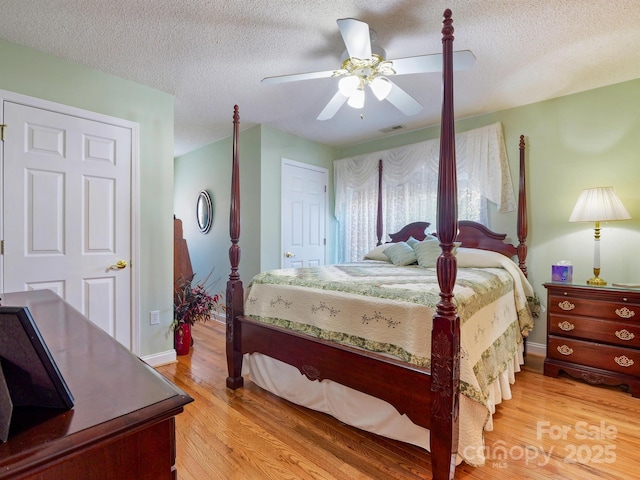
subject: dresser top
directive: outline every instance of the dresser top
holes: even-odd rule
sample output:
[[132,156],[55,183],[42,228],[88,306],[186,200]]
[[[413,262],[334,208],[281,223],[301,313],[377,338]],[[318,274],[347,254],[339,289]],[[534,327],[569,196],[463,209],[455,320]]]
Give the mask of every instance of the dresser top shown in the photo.
[[640,288],[628,288],[608,285],[606,286],[597,286],[582,284],[554,282],[548,282],[543,284],[550,294],[557,294],[569,295],[596,300],[600,300],[623,301],[627,302],[640,303]]
[[8,442],[0,445],[0,465],[4,466],[14,458],[23,458],[30,451],[39,456],[50,454],[84,444],[97,436],[105,436],[130,429],[156,418],[162,418],[181,409],[193,399],[145,363],[50,290],[0,294],[2,306],[27,306],[59,370],[75,399],[75,406],[68,411],[26,409],[14,413]]
[[[547,282],[542,285],[547,288],[551,287],[566,288],[573,288],[586,289],[596,291],[604,290],[621,291],[627,291],[636,292],[640,293],[640,283],[627,285],[624,286],[620,284],[618,285],[609,284],[604,286],[589,285],[585,283],[575,283],[553,282]],[[638,287],[634,287],[630,285],[638,285]]]

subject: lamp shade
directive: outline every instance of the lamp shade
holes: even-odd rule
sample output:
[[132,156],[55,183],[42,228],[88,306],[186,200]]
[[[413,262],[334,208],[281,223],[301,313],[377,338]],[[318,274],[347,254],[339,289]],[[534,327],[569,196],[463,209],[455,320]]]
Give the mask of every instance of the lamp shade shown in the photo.
[[352,108],[360,109],[364,107],[365,97],[365,93],[363,89],[358,88],[349,98],[347,102],[349,106],[354,107]]
[[392,89],[392,85],[390,81],[385,77],[381,76],[377,76],[370,82],[370,86],[374,94],[378,100],[384,100],[388,95]]
[[360,85],[360,79],[354,75],[350,75],[345,77],[341,78],[338,84],[339,90],[344,96],[349,97],[354,94]]
[[595,222],[630,219],[631,218],[612,186],[586,189],[582,191],[574,208],[569,220],[571,222]]

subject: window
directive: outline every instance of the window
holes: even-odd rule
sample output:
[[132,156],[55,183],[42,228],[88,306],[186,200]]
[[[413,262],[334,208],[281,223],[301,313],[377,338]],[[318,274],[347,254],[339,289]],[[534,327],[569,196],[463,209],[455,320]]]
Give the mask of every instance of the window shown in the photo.
[[[390,150],[334,161],[336,200],[336,217],[338,221],[338,262],[359,261],[375,244],[378,190],[378,164],[380,158],[383,163],[382,180],[383,240],[406,224],[415,221],[429,221],[435,230],[436,220],[439,149],[439,138]],[[501,123],[456,135],[457,184],[458,188],[458,218],[487,224],[487,199],[498,205],[498,211],[506,212],[514,210],[516,205],[502,133]]]

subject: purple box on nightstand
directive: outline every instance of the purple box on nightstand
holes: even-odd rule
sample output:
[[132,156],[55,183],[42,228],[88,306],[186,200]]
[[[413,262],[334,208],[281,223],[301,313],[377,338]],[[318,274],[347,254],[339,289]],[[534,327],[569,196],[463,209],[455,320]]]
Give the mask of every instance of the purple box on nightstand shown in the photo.
[[572,283],[572,277],[573,269],[572,265],[568,264],[553,264],[552,267],[552,282],[568,283]]

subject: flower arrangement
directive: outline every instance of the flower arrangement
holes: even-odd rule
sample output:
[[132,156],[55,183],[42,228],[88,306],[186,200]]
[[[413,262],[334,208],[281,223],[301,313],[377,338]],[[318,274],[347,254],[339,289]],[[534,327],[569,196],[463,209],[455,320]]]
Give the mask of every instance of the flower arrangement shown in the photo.
[[220,303],[222,299],[222,294],[217,294],[211,295],[206,284],[211,274],[209,274],[204,280],[196,284],[193,284],[193,277],[189,280],[183,280],[179,285],[174,295],[174,319],[170,327],[174,329],[181,324],[188,324],[192,326],[198,321],[205,322],[212,319],[215,313],[221,313],[225,311],[224,305]]

